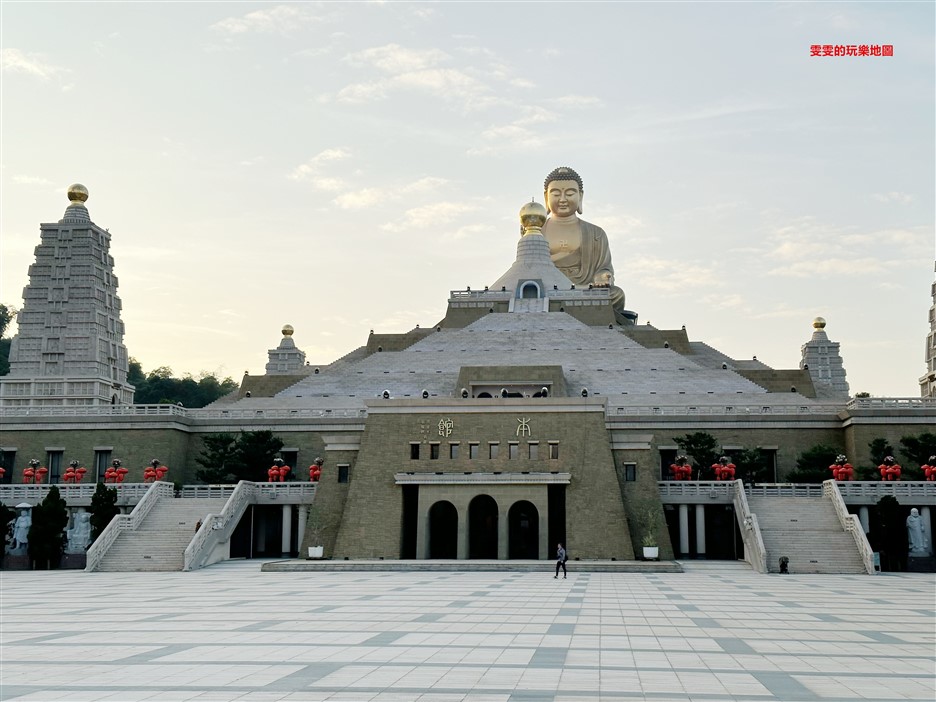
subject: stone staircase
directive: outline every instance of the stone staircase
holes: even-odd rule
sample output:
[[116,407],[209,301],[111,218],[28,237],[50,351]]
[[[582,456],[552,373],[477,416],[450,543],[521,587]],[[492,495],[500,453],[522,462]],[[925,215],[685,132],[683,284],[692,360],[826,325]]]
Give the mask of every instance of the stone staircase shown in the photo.
[[865,568],[853,536],[842,528],[831,501],[822,497],[752,497],[747,498],[751,510],[757,517],[767,555],[767,572],[778,573],[780,556],[786,556],[790,559],[789,570],[791,574],[866,574]]
[[190,499],[161,498],[149,513],[136,531],[123,531],[104,556],[97,571],[182,571],[185,550],[195,533],[198,520],[204,521],[209,513],[220,514],[227,499],[202,498]]

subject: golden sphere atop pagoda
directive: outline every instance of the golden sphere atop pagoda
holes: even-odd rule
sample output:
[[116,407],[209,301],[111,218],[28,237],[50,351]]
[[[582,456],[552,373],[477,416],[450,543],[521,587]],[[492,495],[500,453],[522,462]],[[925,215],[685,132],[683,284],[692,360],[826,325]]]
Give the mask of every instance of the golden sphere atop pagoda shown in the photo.
[[289,337],[293,335],[294,331],[293,325],[285,324],[282,329],[282,333],[284,337]]
[[74,183],[67,188],[67,195],[70,202],[70,206],[83,206],[83,203],[89,198],[89,191],[85,186],[79,183]]
[[813,321],[812,325],[814,329],[820,330],[826,328],[826,320],[822,317],[816,317]]

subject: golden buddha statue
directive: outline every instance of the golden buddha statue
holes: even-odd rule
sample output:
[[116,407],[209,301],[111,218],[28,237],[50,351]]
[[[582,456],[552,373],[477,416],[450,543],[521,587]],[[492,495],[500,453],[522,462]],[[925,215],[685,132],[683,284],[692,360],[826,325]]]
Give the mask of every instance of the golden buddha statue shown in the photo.
[[609,288],[616,317],[623,323],[622,313],[625,299],[623,290],[614,285],[614,274],[607,235],[603,229],[579,218],[582,212],[583,186],[581,177],[571,168],[560,167],[553,170],[546,178],[544,184],[544,197],[549,217],[541,231],[549,244],[552,261],[561,272],[577,285]]

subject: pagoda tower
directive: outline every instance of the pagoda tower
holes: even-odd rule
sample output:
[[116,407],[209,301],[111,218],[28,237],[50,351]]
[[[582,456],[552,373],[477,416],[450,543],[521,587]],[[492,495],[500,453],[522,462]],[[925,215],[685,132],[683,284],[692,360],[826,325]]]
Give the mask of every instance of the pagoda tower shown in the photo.
[[17,317],[18,332],[11,342],[10,373],[0,380],[0,407],[20,407],[129,404],[133,402],[134,387],[127,382],[128,354],[123,342],[124,326],[120,318],[121,302],[117,294],[118,281],[113,272],[114,258],[109,254],[111,234],[91,221],[86,205],[88,191],[83,185],[75,184],[68,188],[69,204],[60,222],[40,224],[41,241],[35,250],[35,263],[29,268],[29,282],[23,293],[23,306]]

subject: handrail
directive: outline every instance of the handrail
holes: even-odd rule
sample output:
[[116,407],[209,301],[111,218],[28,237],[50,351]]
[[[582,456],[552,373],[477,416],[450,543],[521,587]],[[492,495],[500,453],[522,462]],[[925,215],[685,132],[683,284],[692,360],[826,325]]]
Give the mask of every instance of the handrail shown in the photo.
[[776,403],[766,393],[762,401],[747,401],[743,404],[739,403],[730,405],[726,404],[670,405],[665,404],[653,405],[638,405],[616,406],[609,402],[606,412],[609,422],[620,416],[645,416],[649,415],[664,416],[725,415],[760,415],[764,414],[787,415],[795,414],[828,415],[836,414],[844,408],[843,403],[819,403],[812,401],[805,401],[799,404],[788,402]]
[[132,531],[137,529],[147,515],[158,502],[161,497],[173,497],[173,484],[165,482],[158,481],[151,484],[145,495],[137,504],[129,515],[116,515],[106,527],[87,551],[85,572],[93,572],[97,569],[109,549],[123,531]]
[[745,484],[745,490],[748,497],[803,497],[818,498],[822,496],[822,490],[821,485],[817,484],[801,483],[759,483],[755,485]]
[[904,480],[900,481],[848,481],[840,482],[837,486],[843,498],[850,498],[854,499],[862,497],[878,498],[889,495],[899,498],[911,498],[936,499],[936,482]]
[[674,498],[705,497],[710,499],[731,498],[734,488],[731,482],[725,481],[711,481],[689,480],[684,481],[668,480],[666,481],[658,481],[658,488],[660,492],[661,498]]
[[855,542],[867,573],[871,575],[875,573],[873,552],[863,529],[857,516],[848,512],[840,491],[837,481],[829,479],[822,483],[823,497],[829,499],[844,531],[850,532]]
[[742,539],[745,547],[745,558],[757,573],[767,573],[766,551],[756,514],[751,511],[746,496],[744,482],[738,478],[734,483],[734,506],[737,519],[741,528]]
[[240,481],[228,498],[220,514],[209,513],[185,550],[183,570],[188,571],[203,567],[216,545],[229,539],[248,505],[256,501],[257,484],[249,481]]
[[846,409],[902,410],[901,409],[919,410],[936,409],[936,398],[930,397],[872,397],[870,398],[854,398],[848,401],[846,405]]

